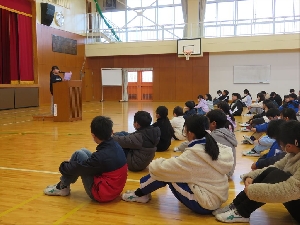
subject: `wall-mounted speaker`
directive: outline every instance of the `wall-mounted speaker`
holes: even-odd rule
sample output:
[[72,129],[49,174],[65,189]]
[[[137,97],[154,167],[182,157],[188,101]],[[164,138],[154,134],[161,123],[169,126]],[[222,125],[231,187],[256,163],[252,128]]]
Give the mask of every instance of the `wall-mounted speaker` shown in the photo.
[[50,26],[53,20],[55,12],[55,6],[47,3],[41,3],[41,24],[43,24],[49,26]]

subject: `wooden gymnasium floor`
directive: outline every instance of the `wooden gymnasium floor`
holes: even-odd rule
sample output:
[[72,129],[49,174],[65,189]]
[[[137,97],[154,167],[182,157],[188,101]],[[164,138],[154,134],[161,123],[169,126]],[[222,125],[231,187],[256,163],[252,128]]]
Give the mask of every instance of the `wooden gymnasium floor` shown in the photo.
[[[133,132],[133,116],[136,111],[141,110],[149,111],[153,116],[157,106],[164,105],[168,107],[170,113],[176,105],[183,105],[183,103],[161,102],[132,102],[128,103],[110,102],[92,102],[83,104],[83,120],[78,122],[56,123],[49,121],[32,121],[32,114],[49,112],[49,106],[4,111],[0,111],[0,141],[1,145],[0,170],[0,225],[15,224],[118,224],[211,224],[221,224],[212,216],[203,216],[195,214],[178,202],[167,187],[161,189],[155,192],[151,201],[147,204],[131,203],[124,202],[119,199],[109,203],[101,204],[91,201],[86,194],[80,179],[71,188],[71,195],[67,197],[45,196],[42,190],[48,185],[59,181],[58,165],[64,160],[68,160],[73,152],[83,146],[94,151],[96,146],[90,134],[90,123],[93,117],[100,115],[110,116],[114,122],[114,131],[127,130]],[[267,204],[252,214],[250,224],[263,225],[269,225],[297,224],[281,204]],[[237,150],[237,167],[230,185],[228,204],[243,189],[243,185],[240,181],[240,175],[248,171],[255,158],[241,156],[241,151],[250,149],[251,145],[238,145]],[[124,190],[135,189],[139,186],[139,178],[147,173],[147,170],[137,173],[129,172],[127,182]],[[173,147],[180,143],[175,140],[167,152],[157,153],[155,157],[163,157],[168,158],[181,154],[173,152]],[[236,130],[236,135],[239,142],[244,134]],[[238,122],[246,121],[248,117],[237,117]]]

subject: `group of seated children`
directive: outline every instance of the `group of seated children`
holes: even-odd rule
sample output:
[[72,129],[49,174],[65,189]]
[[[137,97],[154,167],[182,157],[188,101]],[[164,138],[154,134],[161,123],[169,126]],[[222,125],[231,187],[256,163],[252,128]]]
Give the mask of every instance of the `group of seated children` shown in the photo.
[[[150,172],[140,179],[140,185],[136,190],[123,192],[122,198],[124,201],[145,203],[151,200],[151,193],[168,185],[175,197],[188,208],[194,212],[202,215],[213,214],[218,221],[225,222],[249,222],[251,213],[266,203],[282,203],[296,221],[300,223],[300,215],[298,211],[300,204],[300,121],[271,120],[266,133],[277,141],[269,155],[261,157],[256,164],[252,166],[253,171],[242,175],[245,187],[227,207],[220,208],[222,204],[228,200],[229,185],[228,176],[233,173],[235,162],[235,153],[234,148],[237,144],[233,133],[226,128],[227,116],[221,109],[209,111],[206,116],[200,115],[193,115],[186,118],[182,134],[188,141],[188,145],[183,153],[177,157],[153,159],[161,134],[159,128],[150,125],[152,120],[150,114],[144,111],[137,112],[134,117],[134,126],[137,131],[131,134],[121,133],[113,134],[113,123],[109,118],[102,116],[95,117],[91,124],[91,130],[92,136],[97,144],[96,152],[92,153],[84,148],[74,153],[69,161],[62,162],[59,169],[62,176],[57,184],[47,186],[43,193],[47,195],[57,195],[66,196],[70,194],[70,185],[76,181],[80,175],[86,192],[92,200],[100,202],[112,201],[120,195],[125,185],[127,177],[127,168],[134,171],[138,171],[148,166]],[[279,161],[273,160],[269,162],[262,161],[276,156],[279,148],[286,152]],[[158,121],[166,117],[166,110],[161,107],[156,110]],[[182,116],[182,111],[175,108],[176,115]],[[262,164],[268,166],[261,169]]]

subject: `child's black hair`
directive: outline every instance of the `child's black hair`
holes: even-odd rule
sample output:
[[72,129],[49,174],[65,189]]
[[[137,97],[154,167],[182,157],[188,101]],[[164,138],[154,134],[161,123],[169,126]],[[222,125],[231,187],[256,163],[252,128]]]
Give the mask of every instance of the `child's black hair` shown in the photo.
[[258,93],[257,96],[258,97],[260,98],[259,102],[266,100],[265,99],[265,97],[263,93]]
[[238,93],[232,93],[232,96],[236,96],[238,98],[236,99],[241,99],[241,95]]
[[222,94],[222,92],[223,91],[219,90],[218,89],[217,94]]
[[259,93],[261,93],[265,95],[266,95],[266,91],[262,91]]
[[222,101],[218,103],[217,106],[217,107],[223,111],[226,115],[229,115],[232,121],[236,121],[235,120],[234,116],[230,113],[230,107],[228,103],[223,101]]
[[196,115],[196,114],[187,118],[185,122],[186,132],[191,132],[195,134],[196,139],[201,139],[204,137],[206,138],[205,151],[207,154],[211,156],[212,160],[217,160],[219,155],[219,148],[216,141],[215,140],[210,134],[208,134],[206,130],[208,130],[209,126],[209,121],[207,117],[202,115]]
[[107,140],[111,137],[112,133],[113,122],[112,121],[109,117],[101,116],[96,116],[92,121],[90,126],[91,128],[91,133],[95,135],[98,139],[103,141]]
[[159,106],[156,110],[156,114],[159,114],[160,118],[167,118],[168,114],[168,108],[167,108],[164,106]]
[[210,123],[215,122],[216,122],[216,127],[217,129],[224,128],[228,120],[227,121],[227,117],[225,113],[220,109],[216,109],[209,111],[206,115],[208,118],[210,122]]
[[207,100],[212,101],[212,96],[209,94],[204,94],[207,96]]
[[281,126],[280,129],[280,140],[284,145],[289,144],[295,145],[296,147],[300,148],[300,122],[298,121],[294,121],[294,120],[292,121],[288,121]]
[[271,92],[270,95],[270,97],[274,97],[276,94],[276,92]]
[[290,93],[291,93],[295,92],[295,89],[290,89]]
[[244,94],[246,94],[250,96],[251,96],[251,95],[248,89],[244,89]]
[[173,109],[173,113],[177,114],[175,115],[178,116],[183,116],[183,108],[179,106],[177,106]]
[[189,108],[190,110],[194,108],[195,106],[195,105],[194,101],[187,101],[186,103],[185,101],[185,106]]
[[297,99],[297,95],[295,93],[291,93],[290,95],[289,93],[289,97],[295,99]]
[[222,91],[225,92],[226,96],[229,95],[229,91],[227,90]]
[[199,99],[203,99],[203,95],[198,95],[197,99],[198,98]]
[[295,110],[291,108],[283,108],[282,112],[281,110],[281,115],[282,119],[284,118],[288,118],[290,120],[297,120],[297,118]]
[[143,128],[150,126],[151,122],[152,122],[152,118],[150,114],[151,113],[149,113],[145,111],[139,111],[135,113],[134,118],[134,122],[136,122]]
[[276,108],[273,108],[269,109],[266,113],[266,117],[273,117],[273,118],[277,116],[280,116],[280,111]]
[[269,122],[268,127],[266,133],[270,138],[274,139],[278,142],[279,142],[280,134],[280,126],[286,122],[285,120],[279,119],[277,120],[273,120]]
[[264,105],[268,108],[268,110],[272,108],[278,108],[277,105],[276,106],[273,102],[269,102]]

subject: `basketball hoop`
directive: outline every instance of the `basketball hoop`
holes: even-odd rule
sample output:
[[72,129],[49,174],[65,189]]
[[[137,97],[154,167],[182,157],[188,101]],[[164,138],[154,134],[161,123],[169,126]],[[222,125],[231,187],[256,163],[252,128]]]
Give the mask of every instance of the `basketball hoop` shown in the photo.
[[183,53],[186,58],[186,60],[189,60],[189,58],[193,52],[192,50],[186,50],[184,51],[183,52]]

